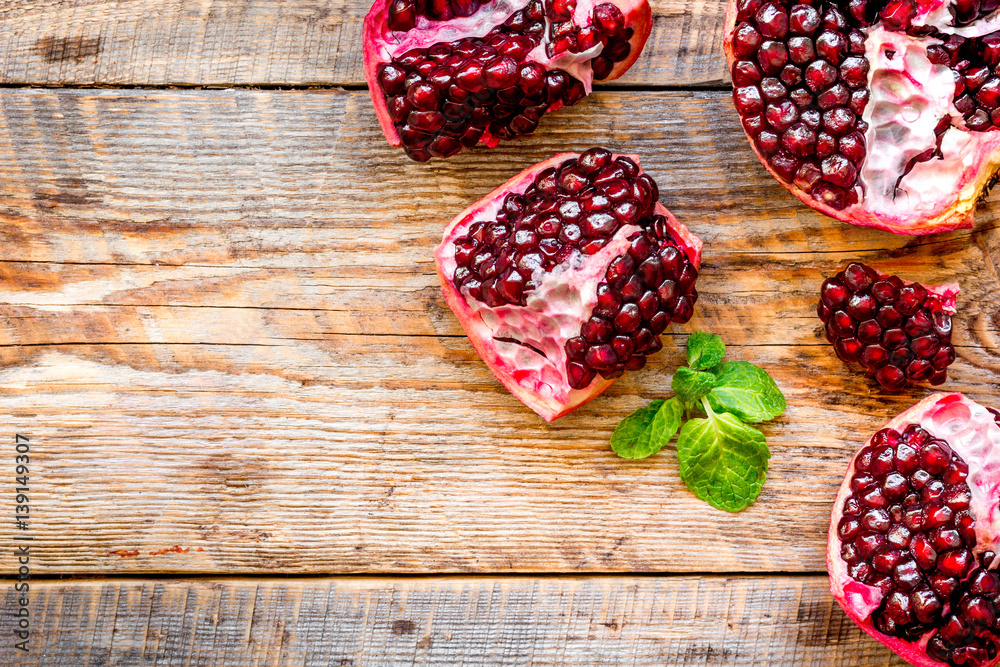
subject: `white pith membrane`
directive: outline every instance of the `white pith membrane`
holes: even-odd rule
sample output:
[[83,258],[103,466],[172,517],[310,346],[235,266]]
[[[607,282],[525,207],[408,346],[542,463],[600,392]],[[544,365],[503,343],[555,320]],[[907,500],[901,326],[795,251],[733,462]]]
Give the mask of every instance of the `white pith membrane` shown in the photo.
[[[866,55],[869,61],[869,85],[871,99],[862,116],[869,125],[865,135],[868,152],[859,175],[859,183],[864,193],[863,207],[869,212],[903,222],[931,217],[951,207],[958,199],[963,187],[974,182],[981,167],[984,151],[997,142],[996,132],[976,132],[965,129],[964,118],[953,105],[954,79],[949,66],[931,64],[926,55],[928,45],[943,43],[937,39],[926,37],[913,37],[904,33],[887,31],[880,25],[867,30]],[[902,175],[912,159],[937,146],[935,127],[944,116],[950,116],[955,124],[943,132],[939,154],[925,161],[915,163],[909,173]]]
[[[1000,428],[988,410],[959,393],[938,393],[929,396],[897,416],[880,429],[890,428],[902,433],[909,424],[918,424],[934,437],[946,441],[968,466],[967,482],[971,493],[970,514],[975,518],[977,543],[972,551],[975,557],[986,551],[1000,552]],[[870,621],[871,614],[879,607],[883,596],[878,588],[857,581],[848,574],[848,565],[841,556],[840,543],[837,529],[842,518],[844,501],[853,494],[850,484],[855,460],[863,447],[853,457],[834,504],[828,536],[827,563],[832,593],[847,614],[864,630],[914,665],[947,665],[926,655],[926,645],[937,629],[927,632],[916,642],[881,634]],[[1000,658],[988,664],[996,664]]]

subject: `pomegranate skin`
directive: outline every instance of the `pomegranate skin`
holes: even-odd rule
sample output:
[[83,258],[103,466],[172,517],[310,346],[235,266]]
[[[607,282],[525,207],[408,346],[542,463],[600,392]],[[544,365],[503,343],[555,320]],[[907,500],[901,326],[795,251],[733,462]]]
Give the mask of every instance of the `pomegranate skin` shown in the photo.
[[[821,163],[832,149],[820,153],[818,141],[789,159],[786,150],[791,150],[776,139],[782,132],[765,121],[747,124],[748,119],[765,117],[764,107],[769,101],[743,95],[736,99],[736,106],[752,149],[760,162],[783,187],[809,207],[841,221],[860,226],[867,226],[902,235],[924,235],[973,227],[976,207],[994,181],[1000,165],[1000,126],[981,127],[961,117],[953,104],[962,91],[951,92],[951,79],[943,88],[937,85],[932,93],[938,97],[930,105],[942,119],[951,115],[953,128],[972,131],[972,140],[962,148],[953,148],[947,167],[937,167],[939,155],[913,157],[914,162],[897,172],[901,181],[915,166],[924,172],[923,183],[931,182],[929,187],[916,187],[911,189],[913,201],[910,205],[883,208],[870,203],[870,192],[878,189],[865,182],[862,162],[876,164],[885,161],[878,147],[872,145],[871,140],[876,134],[873,129],[861,129],[862,136],[860,163],[847,165],[851,175],[846,177],[848,184],[839,183],[836,175],[826,181],[814,164],[811,171],[796,172],[800,163],[790,161],[796,159]],[[925,34],[931,27],[940,28],[936,22],[947,12],[950,3],[939,0],[918,0],[914,3],[870,2],[853,3],[846,0],[834,0],[820,6],[821,12],[832,3],[848,21],[842,32],[863,30],[867,38],[866,43],[867,52],[850,51],[850,59],[871,58],[876,53],[903,53],[916,43],[931,44]],[[786,72],[758,72],[747,74],[748,68],[737,66],[760,56],[747,53],[748,47],[740,54],[739,15],[741,0],[728,0],[724,27],[724,47],[729,68],[735,80],[744,82],[751,88],[761,83],[762,77],[771,76],[775,81]],[[812,41],[799,35],[819,36],[825,26],[808,33],[791,29],[776,42],[756,33],[756,40],[764,39],[764,45],[781,44],[781,40],[806,40],[810,45],[799,61],[793,52],[784,56],[790,67],[808,72],[808,65],[825,62],[812,46]],[[851,7],[900,7],[913,5],[913,27],[894,24],[888,16],[859,22],[851,14]],[[872,89],[873,76],[866,59],[867,89],[862,76],[832,78],[838,84],[824,91],[830,82],[824,82],[811,91],[816,99],[828,94],[842,83],[861,80],[860,89],[871,95],[867,113],[857,109],[856,120],[866,125],[871,121],[871,109],[878,101]],[[989,30],[996,30],[997,24],[993,19],[976,16],[970,22],[978,22],[985,27],[961,24],[960,29],[944,28],[944,34],[934,32],[935,38],[947,38],[951,32],[962,30],[978,39],[995,38],[997,32],[984,36]],[[912,83],[920,93],[929,92],[931,85],[919,80],[907,69],[878,61],[871,63],[871,68]],[[845,186],[838,191],[858,201],[830,195],[828,200],[820,192],[829,194],[831,184]],[[936,179],[925,174],[935,169],[948,174],[947,179]],[[938,139],[936,149],[933,145],[921,147],[940,152],[942,133],[935,130]],[[838,111],[854,106],[853,97],[849,106],[845,96]],[[777,2],[787,11],[799,2]],[[992,93],[996,86],[991,80],[988,102],[993,105]],[[854,155],[857,148],[857,143],[842,153]],[[900,108],[907,106],[905,100],[888,100],[897,103]],[[816,132],[826,129],[826,116],[824,112],[823,124]],[[803,84],[788,83],[789,90]],[[785,99],[776,101],[787,101],[789,94],[778,92]],[[833,144],[837,143],[839,134],[834,132]],[[842,156],[835,153],[830,157],[842,160]],[[781,117],[769,108],[775,120]],[[812,113],[819,119],[819,111],[813,108]],[[963,73],[955,71],[956,78],[961,79]],[[865,154],[870,155],[877,153],[870,161]],[[771,45],[768,56],[775,51]],[[764,6],[766,0],[757,3]]]
[[[580,156],[574,153],[560,153],[523,171],[457,215],[446,227],[441,244],[435,249],[435,260],[444,298],[462,326],[474,348],[497,379],[519,400],[549,423],[597,397],[615,381],[598,375],[583,389],[573,389],[567,382],[565,369],[567,357],[563,351],[563,340],[545,350],[547,358],[530,353],[519,345],[499,343],[495,338],[502,330],[489,327],[483,316],[495,318],[494,313],[513,307],[503,306],[493,310],[459,292],[454,283],[456,267],[455,241],[463,236],[473,222],[490,218],[500,207],[508,194],[524,192],[543,171]],[[515,307],[516,315],[540,331],[552,330],[554,321],[559,331],[571,330],[565,338],[578,335],[582,323],[587,321],[597,301],[596,295],[584,294],[580,303],[568,306],[560,313],[542,312]],[[595,287],[604,277],[608,267],[615,258],[628,252],[629,240],[617,234],[574,275],[575,283]],[[654,211],[665,218],[672,235],[695,268],[700,267],[702,242],[657,201]],[[639,164],[637,156],[627,155],[634,163]]]
[[[917,425],[935,438],[946,441],[954,453],[968,464],[967,484],[971,492],[970,514],[974,517],[976,545],[973,549],[973,558],[987,552],[996,554],[1000,541],[1000,429],[992,412],[959,393],[938,393],[929,396],[892,419],[878,433],[891,429],[902,433],[909,425]],[[845,501],[855,496],[851,483],[860,456],[879,434],[875,434],[853,457],[834,503],[828,535],[827,563],[831,592],[848,616],[868,634],[889,648],[912,665],[948,667],[948,663],[934,659],[928,652],[928,643],[939,628],[931,627],[914,641],[881,633],[873,624],[873,614],[884,600],[881,589],[856,581],[848,571],[848,564],[841,555],[843,542],[838,533],[844,514]],[[1000,656],[993,659],[969,664],[990,667],[1000,662]]]
[[[416,28],[406,31],[394,31],[389,26],[390,8],[394,0],[375,0],[363,23],[363,57],[366,80],[380,126],[390,146],[408,148],[388,107],[386,94],[379,86],[379,68],[410,50],[430,47],[441,43],[455,44],[464,39],[484,37],[495,27],[503,25],[507,15],[493,14],[494,10],[509,13],[525,8],[531,0],[514,0],[510,3],[485,3],[471,15],[442,21],[429,21],[422,17]],[[591,92],[594,79],[610,80],[619,78],[634,64],[651,32],[652,13],[647,0],[578,0],[568,5],[573,6],[571,22],[581,28],[595,25],[592,11],[600,4],[614,5],[624,17],[623,31],[630,31],[627,40],[628,52],[624,56],[616,55],[610,68],[596,77],[591,63],[602,52],[595,46],[583,52],[567,51],[549,55],[547,48],[555,40],[549,36],[543,37],[541,43],[517,61],[518,67],[535,64],[547,71],[559,70],[576,80],[582,88],[581,96]],[[493,149],[503,138],[486,126],[478,140],[480,144]],[[556,99],[547,105],[543,114],[557,110],[565,104],[574,104],[577,97],[573,95],[571,100]],[[516,134],[531,134],[530,126],[516,130]],[[407,150],[413,159],[425,160],[428,156],[419,157]],[[446,157],[455,153],[450,152],[433,156]],[[465,145],[470,146],[476,142],[474,138]]]

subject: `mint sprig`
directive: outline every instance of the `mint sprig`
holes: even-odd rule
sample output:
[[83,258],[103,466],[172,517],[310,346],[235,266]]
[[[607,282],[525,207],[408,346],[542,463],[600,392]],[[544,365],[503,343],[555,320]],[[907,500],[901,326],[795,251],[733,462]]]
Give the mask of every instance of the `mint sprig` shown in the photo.
[[[719,336],[697,331],[689,339],[687,347],[688,366],[678,368],[672,380],[672,388],[676,396],[667,400],[656,400],[628,416],[619,424],[611,438],[612,449],[622,458],[641,459],[657,453],[678,433],[677,452],[682,480],[697,497],[720,509],[731,512],[740,512],[756,500],[765,481],[770,454],[763,433],[747,424],[768,421],[782,414],[787,402],[773,379],[761,368],[745,361],[724,361],[725,347]],[[693,416],[703,411],[705,418]]]

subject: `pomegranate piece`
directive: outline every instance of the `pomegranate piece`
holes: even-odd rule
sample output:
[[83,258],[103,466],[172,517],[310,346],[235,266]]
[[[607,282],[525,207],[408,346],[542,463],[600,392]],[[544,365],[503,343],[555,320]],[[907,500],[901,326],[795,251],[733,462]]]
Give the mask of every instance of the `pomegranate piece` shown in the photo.
[[463,149],[481,143],[492,149],[502,140],[533,133],[544,114],[575,103],[590,93],[593,80],[617,79],[636,61],[651,30],[651,11],[647,0],[522,0],[483,2],[476,0],[376,0],[363,23],[363,50],[365,73],[379,123],[390,145],[403,147],[407,155],[416,161],[449,157]]
[[723,41],[734,84],[734,103],[752,147],[762,163],[781,184],[810,207],[843,221],[904,234],[925,234],[972,226],[975,206],[989,186],[1000,163],[1000,33],[994,13],[1000,3],[935,0],[729,0]]
[[952,316],[956,311],[956,299],[959,289],[957,283],[929,286],[906,282],[896,276],[889,276],[859,263],[852,263],[834,277],[823,281],[817,313],[824,324],[828,341],[833,344],[838,357],[845,362],[857,362],[887,390],[898,391],[911,382],[929,381],[932,385],[941,385],[947,378],[947,367],[956,359],[955,350],[951,342]]
[[829,532],[827,561],[832,593],[851,619],[864,630],[913,665],[996,666],[1000,649],[1000,574],[997,570],[1000,535],[999,493],[1000,431],[997,411],[982,407],[961,394],[933,394],[890,421],[854,455],[834,505]]
[[451,220],[435,253],[443,294],[482,359],[501,383],[546,421],[558,418],[600,394],[626,371],[643,368],[647,356],[662,348],[660,335],[671,322],[688,322],[698,296],[695,287],[703,243],[659,203],[657,183],[640,169],[638,158],[595,147],[581,154],[561,153],[522,172]]

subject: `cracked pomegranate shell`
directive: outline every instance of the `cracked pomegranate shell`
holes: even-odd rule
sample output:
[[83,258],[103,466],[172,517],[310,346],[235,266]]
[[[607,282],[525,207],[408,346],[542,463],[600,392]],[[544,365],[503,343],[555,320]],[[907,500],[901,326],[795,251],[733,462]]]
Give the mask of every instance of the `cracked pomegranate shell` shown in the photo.
[[444,296],[478,353],[498,380],[516,397],[549,422],[596,397],[626,371],[642,369],[647,357],[663,347],[659,336],[671,322],[687,323],[693,312],[702,242],[658,202],[659,191],[653,179],[641,170],[638,159],[596,147],[581,154],[564,153],[530,167],[459,214],[448,225],[434,254]]
[[806,205],[843,221],[904,234],[926,234],[973,226],[974,207],[994,181],[1000,158],[1000,21],[996,13],[1000,0],[990,0],[730,0],[727,9],[724,44],[734,85],[734,103],[755,153],[771,174]]
[[846,363],[859,363],[867,375],[874,377],[882,387],[890,391],[898,391],[910,383],[927,381],[934,386],[944,383],[947,377],[947,368],[957,357],[951,341],[952,323],[959,287],[957,283],[928,286],[887,275],[860,263],[853,262],[835,276],[824,281],[821,288],[817,314],[824,323],[827,340],[833,344],[837,356]]
[[912,664],[917,666],[996,665],[1000,648],[1000,578],[997,571],[1000,534],[1000,429],[997,411],[980,406],[960,393],[931,395],[891,420],[853,457],[834,505],[829,532],[827,560],[831,591],[849,617],[865,631]]
[[408,156],[418,161],[452,156],[463,148],[482,144],[491,148],[502,141],[533,133],[544,114],[577,102],[591,92],[593,80],[617,79],[636,61],[651,30],[651,11],[647,0],[502,0],[487,3],[474,0],[376,0],[363,23],[363,51],[365,75],[379,122],[389,144],[403,147]]

